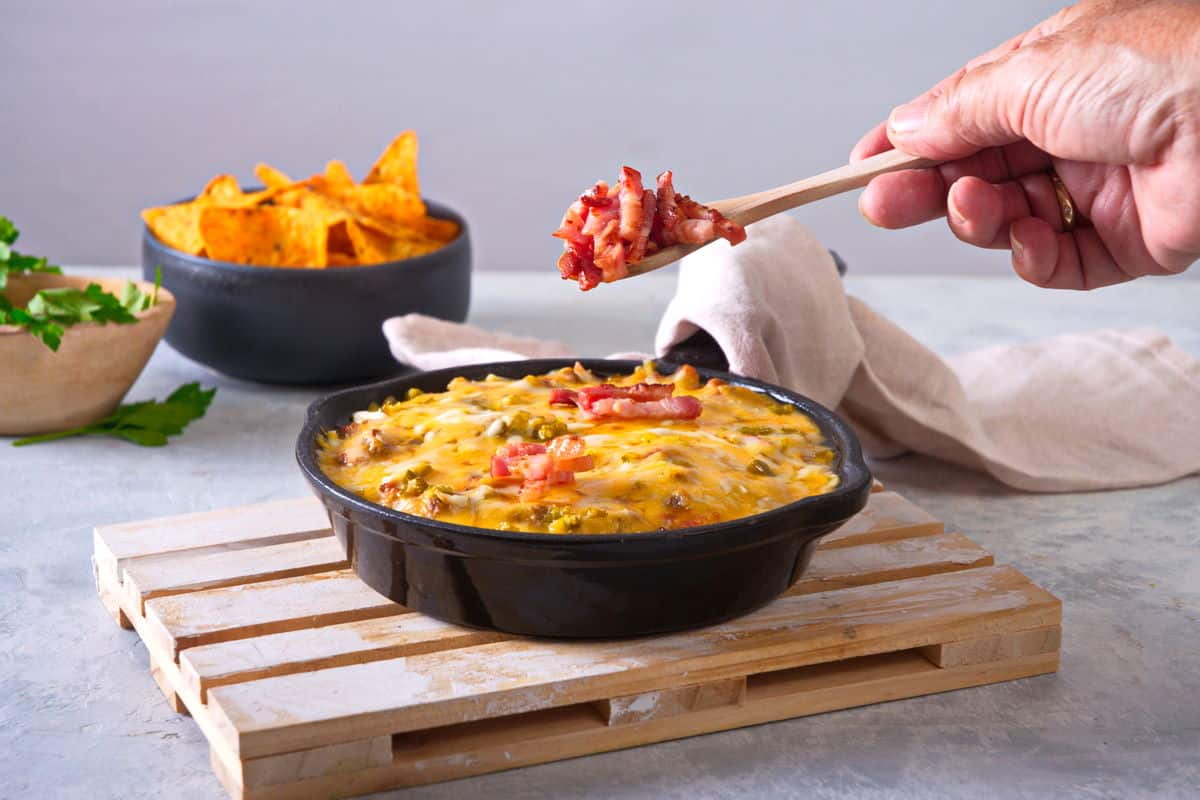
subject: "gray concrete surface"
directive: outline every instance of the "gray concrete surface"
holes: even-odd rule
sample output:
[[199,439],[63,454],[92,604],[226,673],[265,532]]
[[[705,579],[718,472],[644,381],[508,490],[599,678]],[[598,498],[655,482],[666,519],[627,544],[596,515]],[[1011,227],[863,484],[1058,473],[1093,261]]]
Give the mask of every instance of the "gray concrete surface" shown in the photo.
[[[923,458],[905,457],[874,465],[881,478],[1062,597],[1066,613],[1062,669],[1058,675],[839,712],[384,795],[427,800],[458,798],[792,798],[1188,798],[1200,795],[1200,476],[1139,491],[1041,496],[1012,493],[990,479]],[[209,769],[207,745],[192,721],[171,712],[148,674],[146,654],[135,633],[118,630],[96,600],[88,563],[93,525],[293,496],[306,491],[292,460],[293,438],[313,390],[264,388],[217,376],[162,346],[130,397],[162,396],[181,382],[198,379],[221,388],[208,415],[165,449],[147,450],[111,440],[77,440],[19,450],[0,445],[0,798],[218,799],[224,794]],[[849,287],[943,353],[1106,325],[1156,324],[1200,355],[1200,283],[1151,280],[1083,295],[1039,291],[1007,279],[855,277]],[[673,285],[668,275],[602,288],[586,297],[544,272],[536,275],[491,274],[479,276],[474,322],[520,333],[556,333],[590,354],[647,346]]]
[[[24,229],[28,247],[64,263],[123,264],[139,259],[140,208],[193,193],[218,171],[246,178],[261,159],[302,177],[341,157],[360,177],[389,138],[408,126],[422,134],[422,179],[429,194],[462,210],[472,224],[481,269],[530,269],[554,262],[558,243],[548,235],[569,201],[598,178],[612,179],[623,162],[653,173],[673,167],[681,189],[702,200],[736,196],[797,179],[842,164],[854,142],[893,107],[923,91],[970,59],[1055,12],[1068,0],[795,2],[791,0],[608,1],[603,7],[552,0],[327,3],[319,0],[126,0],[120,3],[43,0],[5,4],[0,29],[0,105],[14,116],[1,130],[0,209]],[[853,195],[825,201],[796,213],[865,272],[1003,274],[1007,255],[965,247],[940,222],[904,232],[876,231],[860,219]]]

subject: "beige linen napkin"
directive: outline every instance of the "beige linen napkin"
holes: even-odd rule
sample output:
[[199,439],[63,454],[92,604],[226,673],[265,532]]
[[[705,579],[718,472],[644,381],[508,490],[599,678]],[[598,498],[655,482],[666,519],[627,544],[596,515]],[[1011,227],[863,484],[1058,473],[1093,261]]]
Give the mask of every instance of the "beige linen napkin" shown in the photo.
[[[1200,362],[1154,330],[1109,330],[1061,336],[1032,344],[991,348],[944,360],[859,300],[845,294],[832,257],[806,227],[788,217],[777,217],[755,225],[747,242],[734,248],[718,242],[686,258],[681,266],[677,292],[664,314],[654,345],[660,357],[698,339],[714,342],[732,372],[785,386],[839,411],[854,427],[871,457],[888,457],[914,450],[987,472],[1010,486],[1031,491],[1074,491],[1138,486],[1165,482],[1200,470]],[[397,359],[424,369],[520,358],[569,355],[567,345],[508,336],[411,314],[384,322],[384,332]]]

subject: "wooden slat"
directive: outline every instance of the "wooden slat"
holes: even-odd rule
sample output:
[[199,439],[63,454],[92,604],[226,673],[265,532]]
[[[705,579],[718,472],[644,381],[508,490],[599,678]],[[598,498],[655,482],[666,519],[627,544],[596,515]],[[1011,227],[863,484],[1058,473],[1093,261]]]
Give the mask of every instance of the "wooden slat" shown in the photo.
[[[186,678],[205,699],[208,688],[278,675],[450,649],[497,640],[506,637],[466,629],[417,615],[352,623],[332,627],[325,627],[192,648],[182,653],[180,663]],[[960,534],[943,534],[818,552],[807,573],[787,593],[794,595],[953,571],[992,564],[992,555]],[[289,620],[307,614],[307,608],[288,606],[281,611]],[[312,609],[313,620],[319,620],[324,605]]]
[[809,568],[799,581],[788,590],[787,594],[803,594],[843,587],[856,586],[992,565],[993,555],[960,533],[945,533],[906,539],[817,551]]
[[[244,759],[349,740],[450,724],[664,688],[680,675],[701,681],[987,635],[994,635],[1061,623],[1060,601],[1009,567],[979,569],[781,599],[752,615],[699,631],[638,640],[557,644],[539,641],[511,641],[217,687],[210,691],[208,707],[227,748]],[[175,599],[162,597],[147,606]]]
[[894,492],[880,491],[870,495],[867,504],[862,511],[842,526],[822,539],[818,546],[820,550],[893,540],[940,533],[944,531],[944,524],[914,504]]
[[740,704],[745,698],[747,681],[745,676],[737,676],[732,678],[612,698],[599,701],[598,707],[609,725],[625,725],[714,708],[719,706]]
[[173,711],[185,714],[189,713],[186,704],[175,690],[168,676],[152,657],[150,663],[150,671],[153,679],[166,698]]
[[327,532],[329,527],[327,513],[316,498],[306,497],[232,508],[97,527],[94,531],[94,556],[98,569],[113,577],[119,577],[122,560],[149,555],[257,541],[283,540]]
[[393,759],[392,736],[379,736],[373,738],[265,757],[244,764],[239,779],[244,787],[291,783],[315,777],[356,772],[391,763]]
[[133,629],[133,624],[122,608],[118,589],[112,588],[116,586],[116,576],[107,574],[94,555],[91,560],[93,577],[99,598],[103,607],[120,627],[124,629]]
[[178,553],[169,558],[160,555],[127,560],[123,575],[123,587],[132,607],[140,610],[144,601],[157,597],[348,568],[344,550],[332,535],[315,538],[247,549],[199,553]]
[[1061,644],[1061,626],[1055,625],[1009,634],[977,638],[928,646],[921,649],[921,653],[937,666],[945,668],[967,666],[1016,658],[1057,652]]
[[468,629],[418,614],[394,616],[293,631],[190,648],[181,653],[180,666],[186,680],[203,701],[211,687],[283,675],[477,645],[512,638],[499,632]]
[[151,634],[176,661],[180,650],[197,645],[402,613],[405,609],[367,587],[351,570],[339,570],[151,599],[145,603],[145,615]]
[[[394,737],[392,764],[343,775],[331,775],[291,784],[248,788],[246,800],[293,800],[312,797],[342,797],[397,787],[421,785],[646,744],[885,701],[1039,675],[1056,670],[1057,654],[951,669],[940,669],[912,650],[796,669],[751,678],[743,703],[611,727],[592,705],[579,705],[556,708],[508,718],[488,719],[430,731],[421,731]],[[236,785],[222,778],[235,797],[243,796]]]

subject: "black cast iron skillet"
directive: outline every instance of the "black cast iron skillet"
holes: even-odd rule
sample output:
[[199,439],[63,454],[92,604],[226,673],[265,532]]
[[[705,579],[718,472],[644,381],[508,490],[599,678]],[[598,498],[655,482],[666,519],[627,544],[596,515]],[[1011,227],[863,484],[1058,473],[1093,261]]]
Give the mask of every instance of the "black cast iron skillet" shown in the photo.
[[[575,535],[503,532],[441,522],[400,512],[367,501],[330,481],[318,467],[315,442],[319,433],[349,423],[352,413],[389,397],[402,397],[411,386],[427,392],[443,391],[455,375],[477,380],[491,373],[512,378],[543,373],[575,363],[573,359],[546,359],[479,365],[414,374],[331,394],[312,403],[296,447],[300,467],[329,514],[331,524],[357,574],[371,587],[404,606],[450,622],[518,634],[553,637],[620,637],[653,634],[716,623],[758,608],[781,594],[804,573],[818,540],[864,508],[873,481],[854,433],[838,416],[811,400],[775,386],[707,369],[698,370],[704,379],[715,377],[765,393],[804,412],[818,425],[837,454],[834,465],[841,480],[837,489],[744,519],[677,530],[629,534]],[[629,373],[637,364],[631,361],[582,360],[583,365],[600,376]],[[662,373],[674,371],[675,365],[658,362]]]

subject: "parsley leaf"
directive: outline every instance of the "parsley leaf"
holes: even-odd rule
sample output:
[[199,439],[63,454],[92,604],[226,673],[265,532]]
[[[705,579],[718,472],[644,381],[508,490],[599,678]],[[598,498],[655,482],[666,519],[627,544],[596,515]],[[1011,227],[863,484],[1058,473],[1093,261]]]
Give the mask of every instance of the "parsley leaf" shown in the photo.
[[103,290],[99,284],[91,283],[83,290],[69,287],[41,290],[27,303],[27,310],[34,317],[72,324],[83,322],[113,322],[126,324],[136,322],[136,318],[117,296]]
[[0,243],[7,245],[14,244],[19,234],[14,224],[6,217],[0,216]]
[[14,308],[4,295],[0,295],[0,324],[10,324],[25,327],[30,333],[44,342],[51,350],[56,351],[60,345],[64,329],[59,325],[52,321],[35,318],[25,309]]
[[19,232],[12,222],[4,216],[0,216],[0,291],[6,287],[8,275],[18,273],[33,272],[61,274],[61,270],[58,266],[49,264],[47,259],[24,255],[12,250],[12,246],[19,236]]
[[140,290],[135,282],[127,281],[123,287],[119,299],[121,306],[135,314],[148,309],[157,303],[158,291],[161,286],[162,272],[160,267],[156,267],[155,280],[152,292],[148,294]]
[[189,423],[204,416],[216,392],[216,388],[205,390],[194,382],[179,387],[164,401],[146,401],[122,405],[111,415],[88,426],[21,439],[13,442],[13,446],[22,446],[82,435],[105,435],[120,438],[142,446],[161,446],[167,444],[168,437],[182,433]]

